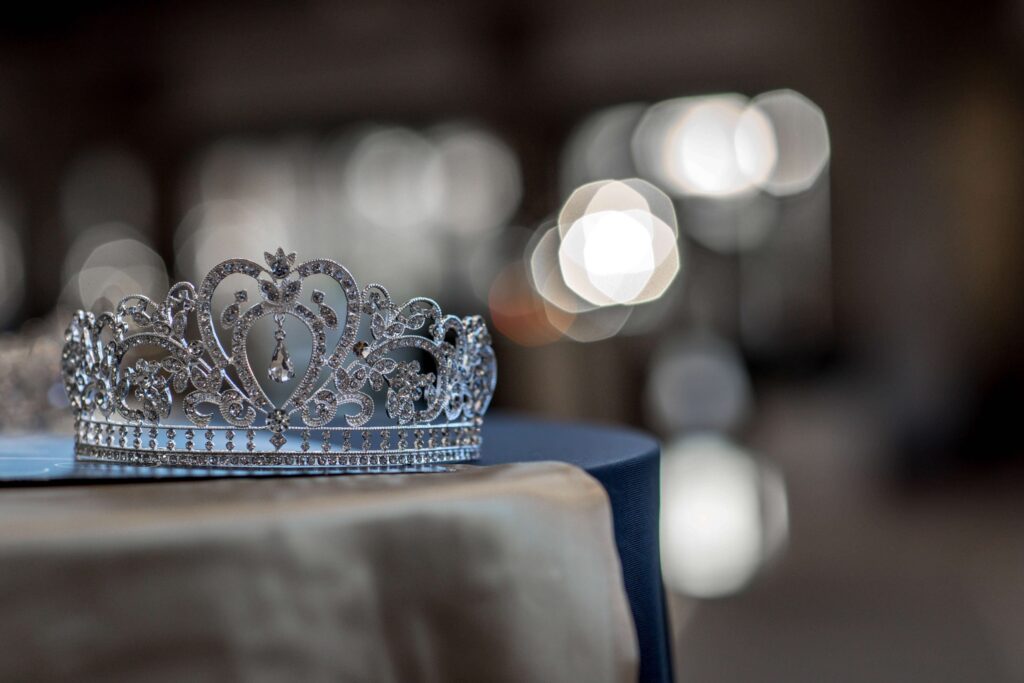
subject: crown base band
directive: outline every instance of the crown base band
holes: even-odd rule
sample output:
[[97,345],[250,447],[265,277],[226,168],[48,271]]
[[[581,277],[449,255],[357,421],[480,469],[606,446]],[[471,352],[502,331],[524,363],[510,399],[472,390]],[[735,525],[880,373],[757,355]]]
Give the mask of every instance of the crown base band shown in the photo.
[[320,453],[286,452],[241,454],[228,451],[190,452],[174,452],[76,444],[76,461],[131,466],[224,469],[316,469],[374,471],[422,466],[472,462],[479,459],[480,446],[466,446],[402,452]]
[[[145,466],[232,468],[338,468],[401,467],[472,461],[478,459],[482,439],[479,421],[428,425],[414,425],[404,428],[385,426],[358,428],[328,426],[318,429],[290,430],[282,434],[263,428],[239,429],[226,426],[211,426],[201,430],[187,425],[142,426],[128,423],[80,419],[76,427],[75,452],[78,461]],[[273,447],[274,438],[280,438],[279,446]]]

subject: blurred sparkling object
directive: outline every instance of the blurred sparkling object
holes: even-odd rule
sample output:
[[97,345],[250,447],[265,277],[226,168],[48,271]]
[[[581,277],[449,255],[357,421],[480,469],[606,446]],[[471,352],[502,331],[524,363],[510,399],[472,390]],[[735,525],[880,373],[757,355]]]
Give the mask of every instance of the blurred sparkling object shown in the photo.
[[646,392],[646,405],[651,421],[665,433],[676,433],[703,430],[726,432],[739,426],[750,410],[752,397],[749,378],[738,351],[726,341],[710,334],[700,333],[686,338],[671,340],[657,350],[651,364]]
[[64,261],[63,272],[65,286],[62,296],[63,302],[70,307],[110,309],[123,297],[137,292],[159,297],[168,287],[166,268],[161,257],[152,250],[138,232],[125,225],[115,223],[96,226],[82,233],[74,240]]
[[558,229],[561,240],[558,250],[560,272],[566,286],[584,300],[597,306],[640,304],[660,297],[679,273],[680,260],[675,213],[670,200],[658,189],[641,179],[600,181],[582,186],[569,197],[559,216]]
[[777,154],[777,159],[767,176],[759,181],[760,186],[774,195],[781,196],[798,193],[812,187],[830,160],[830,143],[827,123],[820,108],[803,95],[792,90],[778,90],[759,95],[752,100],[748,112],[757,112],[758,118],[767,120],[774,137]]
[[439,218],[444,227],[459,235],[487,232],[505,225],[517,208],[521,198],[521,178],[518,162],[513,152],[505,143],[489,132],[476,128],[455,124],[435,128],[431,135],[438,151],[442,173],[444,199]]
[[119,222],[128,224],[142,231],[148,231],[152,225],[155,206],[155,191],[151,174],[146,164],[137,156],[127,150],[108,148],[84,154],[71,163],[65,174],[60,191],[60,208],[64,226],[72,234],[102,223]]
[[632,158],[631,141],[635,128],[645,112],[645,106],[638,103],[620,105],[601,110],[589,116],[571,133],[562,156],[561,165],[561,180],[562,196],[568,196],[573,189],[583,184],[606,178],[622,178],[636,175],[636,169]]
[[347,199],[360,216],[377,228],[395,230],[423,229],[438,224],[444,210],[445,186],[443,159],[436,145],[430,139],[409,128],[376,128],[364,135],[356,145],[349,159],[343,182]]
[[747,107],[747,99],[737,93],[675,99],[653,105],[640,122],[633,137],[633,152],[635,161],[642,174],[675,194],[717,197],[727,197],[752,191],[771,174],[776,162],[776,146],[771,124],[760,111]]
[[666,447],[662,460],[661,552],[665,580],[670,589],[698,598],[722,597],[741,590],[783,546],[788,535],[788,508],[783,480],[776,469],[723,438],[712,434],[700,434],[677,440]]
[[5,399],[0,405],[0,431],[70,430],[72,421],[60,376],[60,362],[63,343],[63,321],[67,316],[56,314],[43,321],[29,321],[19,332],[0,335],[0,393]]

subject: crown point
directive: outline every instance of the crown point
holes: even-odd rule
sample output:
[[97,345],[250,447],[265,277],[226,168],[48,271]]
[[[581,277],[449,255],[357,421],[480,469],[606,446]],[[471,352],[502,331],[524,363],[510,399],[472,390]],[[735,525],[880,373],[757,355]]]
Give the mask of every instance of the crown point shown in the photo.
[[288,275],[297,258],[294,252],[286,255],[282,247],[278,247],[275,253],[264,252],[265,260],[271,272],[275,278],[282,278]]

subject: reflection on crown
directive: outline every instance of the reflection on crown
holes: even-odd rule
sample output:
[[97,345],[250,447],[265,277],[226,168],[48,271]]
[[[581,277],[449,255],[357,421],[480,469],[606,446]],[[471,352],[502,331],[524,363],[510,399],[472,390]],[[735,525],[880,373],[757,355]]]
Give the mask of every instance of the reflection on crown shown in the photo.
[[[258,467],[381,468],[472,460],[479,456],[481,423],[495,387],[497,365],[483,318],[445,316],[434,301],[419,297],[397,306],[383,286],[371,283],[361,290],[348,270],[332,260],[315,259],[296,265],[296,255],[280,249],[265,255],[266,266],[244,259],[230,259],[212,268],[198,288],[187,282],[174,285],[161,304],[142,296],[126,296],[111,313],[76,312],[67,330],[61,363],[64,382],[76,419],[76,456],[79,460],[184,467]],[[260,333],[253,325],[266,317],[273,325],[273,350],[261,373],[275,386],[296,383],[288,399],[274,403],[250,363],[250,345]],[[231,303],[214,316],[214,291],[228,277],[259,292],[251,302],[249,289],[237,289]],[[344,311],[333,309],[322,289],[312,289],[306,303],[302,289],[333,280],[343,293]],[[285,327],[297,320],[310,334],[299,349]],[[309,357],[305,371],[296,378],[296,358]]]

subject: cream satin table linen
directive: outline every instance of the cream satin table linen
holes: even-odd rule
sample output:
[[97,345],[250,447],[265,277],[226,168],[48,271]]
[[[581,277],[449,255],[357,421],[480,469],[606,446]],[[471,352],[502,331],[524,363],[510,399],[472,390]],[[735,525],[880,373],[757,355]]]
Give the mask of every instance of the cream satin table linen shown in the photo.
[[613,538],[608,498],[600,485],[580,469],[559,462],[466,467],[448,473],[279,478],[23,488],[0,490],[0,674],[5,680],[146,681],[529,681],[591,683],[636,680],[638,661],[636,641]]

